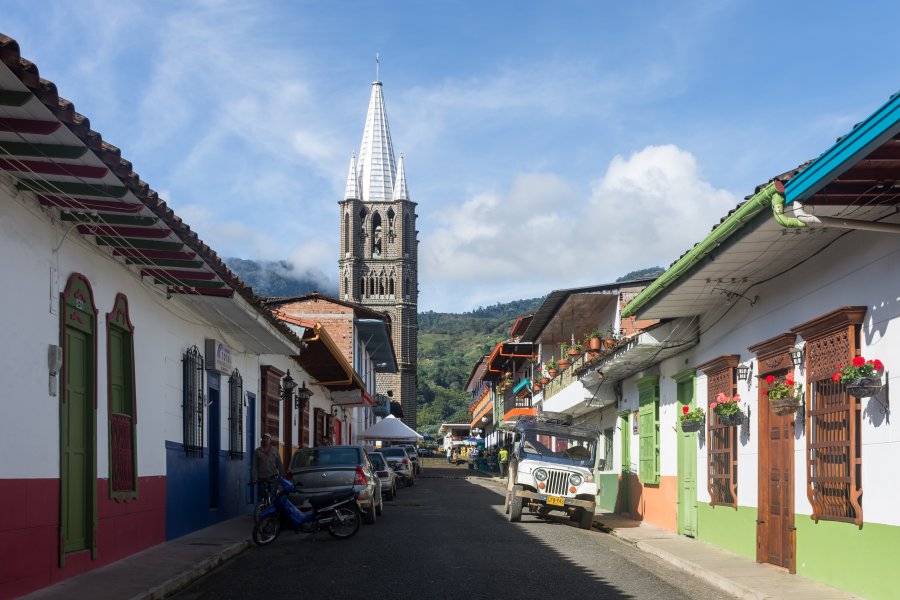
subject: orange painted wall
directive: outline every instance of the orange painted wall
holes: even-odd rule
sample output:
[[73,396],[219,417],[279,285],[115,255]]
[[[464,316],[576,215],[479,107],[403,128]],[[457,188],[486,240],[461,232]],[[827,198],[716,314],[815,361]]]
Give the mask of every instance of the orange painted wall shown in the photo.
[[677,532],[677,516],[678,482],[677,476],[660,476],[660,483],[656,485],[642,485],[636,475],[630,474],[630,502],[629,513],[632,518],[637,519],[673,532]]

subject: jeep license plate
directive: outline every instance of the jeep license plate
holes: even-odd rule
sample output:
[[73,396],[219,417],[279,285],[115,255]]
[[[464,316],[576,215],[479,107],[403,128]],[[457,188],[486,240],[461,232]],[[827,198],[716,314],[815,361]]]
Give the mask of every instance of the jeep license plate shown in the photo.
[[565,500],[563,497],[555,496],[548,496],[546,501],[548,505],[565,506]]

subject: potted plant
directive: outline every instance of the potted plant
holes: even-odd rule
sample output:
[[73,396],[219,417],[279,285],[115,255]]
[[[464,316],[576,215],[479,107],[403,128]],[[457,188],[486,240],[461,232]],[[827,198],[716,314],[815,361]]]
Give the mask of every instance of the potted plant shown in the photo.
[[542,375],[539,380],[541,385],[545,385],[549,383],[551,378],[546,375]]
[[584,337],[584,346],[590,348],[591,351],[597,352],[602,349],[602,333],[598,330],[593,330],[586,333]]
[[603,336],[603,341],[604,349],[610,349],[615,345],[618,340],[618,331],[610,323],[604,331]]
[[773,375],[769,375],[765,378],[768,388],[764,393],[768,398],[770,406],[775,414],[781,416],[794,413],[800,408],[800,396],[802,389],[801,385],[795,383],[793,373],[789,372],[782,377],[777,377]]
[[535,392],[540,392],[542,388],[542,385],[539,379],[537,379],[532,381],[532,391]]
[[705,419],[705,414],[702,408],[698,407],[691,409],[687,406],[682,406],[682,414],[680,418],[681,427],[683,432],[695,432],[702,429]]
[[551,379],[557,376],[559,372],[558,369],[558,364],[555,360],[551,358],[551,359],[545,362],[544,366],[547,371],[548,375]]
[[732,397],[728,397],[723,393],[720,392],[717,396],[715,401],[709,404],[709,408],[717,414],[719,423],[725,425],[731,426],[741,424],[744,419],[744,415],[740,408],[739,403],[741,399],[737,393]]
[[850,366],[842,368],[840,364],[836,365],[837,369],[832,378],[835,383],[839,382],[846,386],[847,393],[855,397],[868,397],[876,395],[882,388],[881,375],[884,369],[883,363],[879,359],[867,360],[861,356],[855,356]]
[[560,371],[564,371],[569,368],[571,362],[567,355],[563,355],[557,362],[558,367]]

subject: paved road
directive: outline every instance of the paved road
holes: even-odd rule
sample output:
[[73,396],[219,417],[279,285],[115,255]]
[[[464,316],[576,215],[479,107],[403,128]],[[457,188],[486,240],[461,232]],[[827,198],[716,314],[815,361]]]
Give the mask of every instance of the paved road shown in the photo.
[[270,546],[250,549],[174,597],[184,600],[232,598],[311,598],[432,599],[577,598],[717,599],[726,597],[720,591],[605,533],[581,530],[563,518],[548,522],[524,515],[521,524],[509,524],[503,512],[503,487],[494,480],[470,476],[468,470],[428,460],[425,475],[414,487],[401,490],[396,501],[386,502],[384,514],[374,526],[364,526],[351,540],[335,540],[325,533],[319,535],[284,533]]

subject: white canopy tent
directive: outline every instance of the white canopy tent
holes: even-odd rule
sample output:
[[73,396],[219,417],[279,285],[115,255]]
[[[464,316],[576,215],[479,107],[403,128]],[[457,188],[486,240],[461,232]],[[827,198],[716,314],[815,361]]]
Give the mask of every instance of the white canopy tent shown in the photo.
[[358,435],[358,439],[367,440],[396,441],[413,442],[422,441],[423,437],[392,415],[391,415],[376,423],[363,432]]

